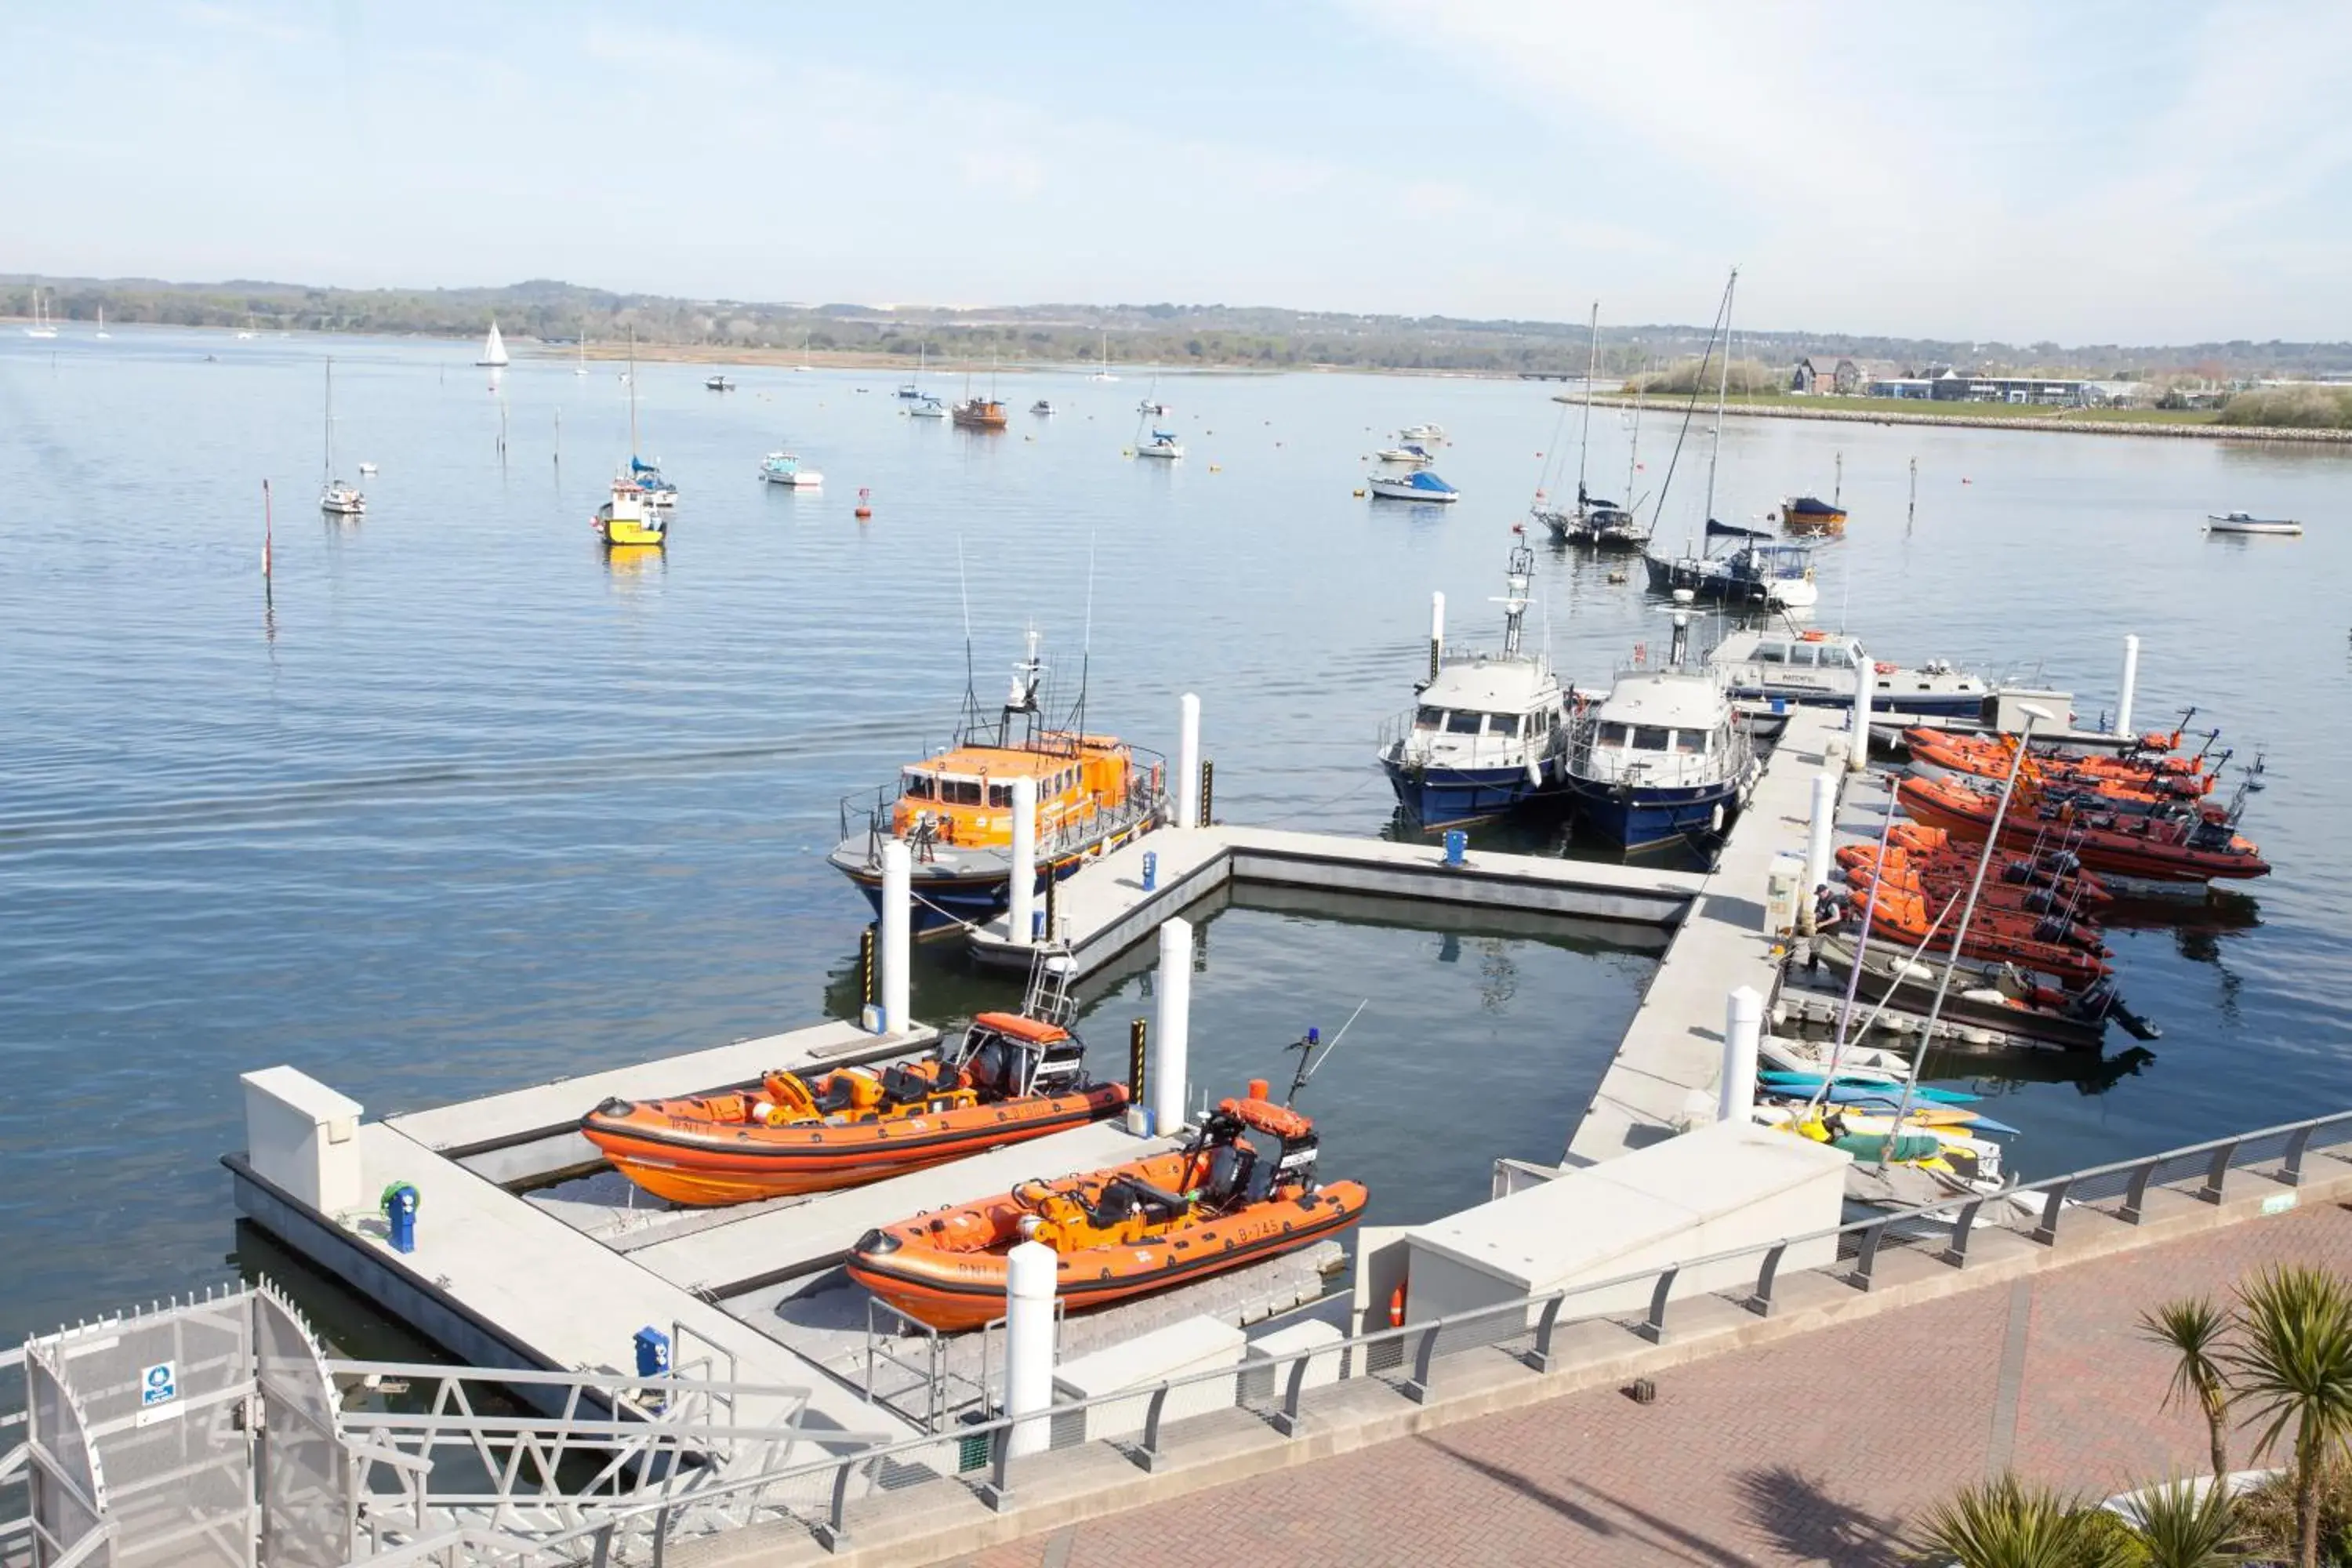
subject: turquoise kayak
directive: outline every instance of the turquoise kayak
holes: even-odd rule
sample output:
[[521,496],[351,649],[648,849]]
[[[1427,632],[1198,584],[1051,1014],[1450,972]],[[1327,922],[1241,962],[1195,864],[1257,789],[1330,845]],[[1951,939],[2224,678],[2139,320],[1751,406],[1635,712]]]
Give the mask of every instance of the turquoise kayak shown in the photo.
[[[1759,1070],[1758,1081],[1780,1088],[1798,1089],[1810,1092],[1820,1088],[1827,1079],[1824,1074],[1777,1069]],[[1914,1101],[1955,1105],[1976,1103],[1981,1097],[1973,1093],[1938,1089],[1923,1085],[1913,1089]],[[1869,1075],[1842,1074],[1835,1080],[1839,1086],[1887,1091],[1898,1096],[1901,1092],[1901,1082]]]

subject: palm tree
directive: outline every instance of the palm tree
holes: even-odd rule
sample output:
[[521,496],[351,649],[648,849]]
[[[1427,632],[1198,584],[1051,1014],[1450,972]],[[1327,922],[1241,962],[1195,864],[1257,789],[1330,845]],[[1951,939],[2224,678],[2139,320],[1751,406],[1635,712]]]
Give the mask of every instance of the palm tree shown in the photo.
[[2105,1529],[2096,1509],[2051,1489],[2023,1483],[2011,1472],[1990,1481],[1968,1487],[1930,1510],[1920,1526],[1922,1559],[1957,1563],[1958,1568],[2124,1568],[2130,1561],[2128,1533]]
[[2207,1295],[2170,1302],[2140,1316],[2139,1328],[2144,1336],[2176,1351],[2178,1358],[2164,1403],[2166,1408],[2195,1403],[2208,1423],[2212,1476],[2218,1479],[2229,1473],[2227,1448],[2230,1396],[2221,1358],[2230,1324],[2227,1313]]
[[2320,1482],[2326,1460],[2352,1446],[2352,1286],[2331,1273],[2303,1266],[2275,1266],[2239,1290],[2240,1338],[2223,1355],[2236,1401],[2250,1406],[2260,1426],[2254,1452],[2268,1452],[2283,1435],[2293,1434],[2292,1465],[2300,1568],[2317,1568]]
[[2204,1486],[2194,1480],[2176,1480],[2141,1492],[2129,1510],[2131,1525],[2146,1555],[2147,1568],[2225,1568],[2246,1562],[2234,1500],[2218,1476]]

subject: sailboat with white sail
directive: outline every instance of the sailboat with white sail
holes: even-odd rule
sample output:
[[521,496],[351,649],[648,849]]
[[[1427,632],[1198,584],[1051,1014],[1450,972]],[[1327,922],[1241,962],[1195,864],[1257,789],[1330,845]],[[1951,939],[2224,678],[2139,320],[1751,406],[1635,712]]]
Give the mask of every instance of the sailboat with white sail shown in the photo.
[[509,364],[510,360],[497,322],[493,318],[487,336],[481,356],[476,363],[478,368],[504,368]]
[[1115,382],[1118,378],[1108,370],[1108,334],[1106,330],[1101,335],[1100,364],[1097,373],[1088,379],[1095,382],[1103,383]]
[[332,358],[328,356],[325,370],[324,438],[323,444],[321,511],[341,517],[364,515],[367,504],[362,493],[336,476],[334,459],[334,417],[332,406]]
[[37,286],[33,293],[34,321],[23,330],[28,338],[47,340],[58,338],[58,333],[55,320],[45,314],[42,292]]
[[584,378],[589,374],[584,356],[585,342],[584,329],[578,342],[578,353],[574,374],[576,377]]
[[111,334],[106,328],[104,309],[101,304],[98,309],[98,321],[95,337],[99,340],[110,340]]

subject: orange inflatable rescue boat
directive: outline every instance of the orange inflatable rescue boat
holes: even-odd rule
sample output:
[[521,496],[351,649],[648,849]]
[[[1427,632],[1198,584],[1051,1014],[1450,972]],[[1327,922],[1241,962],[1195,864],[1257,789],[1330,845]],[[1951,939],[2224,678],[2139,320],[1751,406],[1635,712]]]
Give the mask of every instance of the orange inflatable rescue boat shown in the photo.
[[[1268,1100],[1264,1081],[1252,1081],[1247,1098],[1225,1099],[1185,1148],[1089,1173],[1022,1184],[1007,1195],[932,1212],[866,1233],[851,1253],[848,1274],[887,1303],[943,1332],[977,1329],[1003,1315],[1008,1251],[1024,1238],[1043,1242],[1059,1254],[1056,1291],[1069,1312],[1080,1311],[1156,1292],[1276,1258],[1345,1230],[1360,1219],[1369,1197],[1366,1187],[1350,1180],[1320,1184],[1313,1175],[1319,1141],[1306,1115]],[[1273,1141],[1270,1150],[1251,1143],[1252,1132]]]
[[656,1195],[684,1205],[715,1205],[859,1185],[1000,1146],[1023,1142],[1117,1114],[1129,1101],[1126,1085],[1090,1083],[1083,1068],[1083,1043],[1061,1024],[1024,1014],[982,1013],[953,1047],[905,1065],[844,1068],[815,1077],[772,1071],[755,1088],[683,1099],[635,1102],[609,1099],[583,1119],[580,1131],[637,1185]]

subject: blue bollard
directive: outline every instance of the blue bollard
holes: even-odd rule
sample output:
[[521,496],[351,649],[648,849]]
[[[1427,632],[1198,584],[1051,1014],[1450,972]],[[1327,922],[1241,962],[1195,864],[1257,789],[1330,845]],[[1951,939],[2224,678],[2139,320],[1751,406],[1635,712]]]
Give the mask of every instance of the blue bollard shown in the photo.
[[1157,851],[1146,851],[1142,858],[1142,890],[1147,893],[1155,892],[1157,879]]
[[1452,868],[1463,868],[1465,864],[1467,838],[1466,832],[1461,829],[1452,829],[1445,832],[1444,839],[1444,865]]
[[395,1182],[385,1188],[379,1202],[387,1221],[389,1243],[395,1251],[404,1254],[414,1253],[415,1244],[415,1220],[420,1196],[413,1185],[403,1182]]
[[667,1377],[671,1368],[671,1341],[667,1334],[650,1325],[639,1330],[634,1336],[636,1373],[643,1378]]

